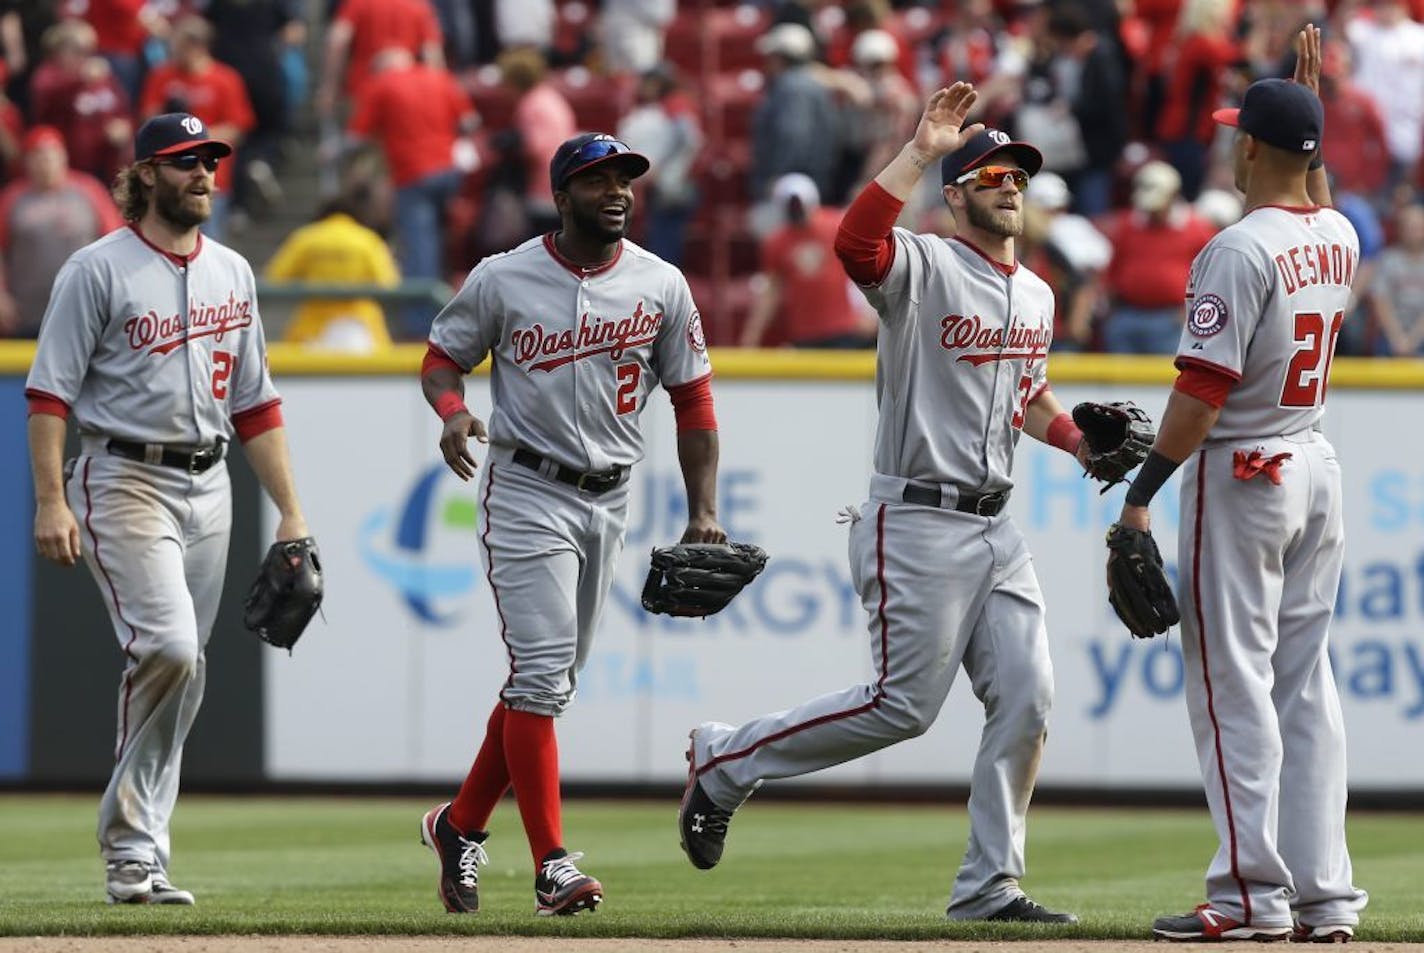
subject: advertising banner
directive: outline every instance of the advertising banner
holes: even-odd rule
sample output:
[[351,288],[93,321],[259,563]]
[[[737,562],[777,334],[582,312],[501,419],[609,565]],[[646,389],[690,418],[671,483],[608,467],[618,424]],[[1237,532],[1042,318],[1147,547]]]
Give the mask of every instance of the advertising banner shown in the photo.
[[[633,475],[626,547],[577,699],[558,727],[563,774],[568,781],[674,781],[685,774],[686,732],[702,720],[735,722],[873,677],[866,616],[850,583],[843,509],[864,503],[875,424],[874,390],[871,382],[719,379],[716,392],[721,441],[719,516],[732,538],[761,544],[772,556],[765,573],[723,614],[701,621],[649,616],[638,604],[649,548],[678,539],[687,519],[671,409],[657,392],[643,416],[649,454]],[[324,610],[292,657],[267,652],[267,774],[275,780],[454,780],[467,771],[508,668],[498,621],[480,559],[476,483],[464,484],[446,469],[436,446],[439,426],[410,378],[283,379],[280,383],[308,522],[321,542],[328,592]],[[1068,786],[1199,786],[1198,769],[1187,723],[1178,636],[1132,641],[1105,601],[1103,533],[1122,505],[1122,487],[1101,496],[1069,456],[1024,437],[1020,444],[1010,511],[1028,540],[1046,600],[1057,691],[1040,783]],[[1332,391],[1327,432],[1340,451],[1346,482],[1347,557],[1331,651],[1351,740],[1350,775],[1356,789],[1424,788],[1424,763],[1396,753],[1419,750],[1424,734],[1424,463],[1392,453],[1386,429],[1397,394]],[[968,782],[983,720],[982,708],[962,676],[929,734],[815,777],[847,784]],[[1055,388],[1065,406],[1082,399],[1134,399],[1159,419],[1167,388],[1073,386]],[[1154,527],[1164,556],[1176,571],[1177,487],[1174,479],[1153,504]],[[332,445],[331,408],[360,423],[367,439]],[[470,406],[488,408],[487,377],[468,379]]]

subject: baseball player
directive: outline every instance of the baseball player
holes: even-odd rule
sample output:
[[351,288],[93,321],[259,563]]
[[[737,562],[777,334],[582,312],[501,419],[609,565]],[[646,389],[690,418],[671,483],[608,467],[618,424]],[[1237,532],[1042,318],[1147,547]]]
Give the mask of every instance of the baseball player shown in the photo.
[[[978,124],[961,129],[977,93],[962,81],[932,94],[913,138],[850,205],[837,235],[836,252],[880,317],[877,387],[879,416],[868,502],[853,517],[850,533],[850,571],[868,615],[874,680],[735,727],[709,722],[691,731],[689,779],[678,816],[683,847],[695,867],[710,868],[720,859],[731,815],[764,779],[798,776],[856,758],[925,732],[934,721],[962,664],[985,708],[986,722],[972,779],[970,839],[947,912],[952,919],[1074,923],[1074,914],[1049,911],[1023,892],[1025,817],[1041,755],[1053,687],[1041,593],[1025,542],[1003,510],[1010,494],[1014,448],[1022,431],[1084,459],[1082,436],[1048,387],[1045,367],[1055,307],[1050,287],[1016,261],[1014,240],[1023,230],[1023,190],[1043,163],[1038,149]],[[958,234],[951,240],[891,228],[925,169],[937,161]]]
[[[439,893],[449,912],[478,911],[478,875],[492,811],[512,783],[534,861],[537,914],[573,914],[602,901],[602,886],[574,865],[582,855],[564,850],[554,719],[570,706],[623,544],[630,469],[644,454],[638,419],[654,386],[661,383],[673,400],[689,514],[683,542],[726,542],[715,508],[718,443],[704,335],[687,283],[677,270],[624,238],[633,209],[632,180],[649,170],[649,161],[608,134],[584,134],[562,143],[551,160],[549,177],[562,228],[480,262],[433,324],[422,376],[423,393],[444,422],[439,446],[448,465],[462,479],[470,480],[477,465],[466,444],[470,436],[490,446],[480,483],[480,545],[510,669],[476,759],[456,798],[424,815],[421,836],[441,861]],[[490,355],[492,405],[487,424],[464,406],[463,376]]]
[[1214,237],[1193,262],[1187,290],[1187,318],[1176,361],[1179,372],[1152,451],[1129,490],[1119,522],[1146,531],[1149,501],[1176,468],[1182,466],[1178,581],[1187,706],[1219,847],[1206,875],[1207,902],[1189,914],[1157,918],[1153,935],[1168,940],[1285,939],[1338,942],[1349,940],[1368,897],[1354,886],[1345,835],[1346,777],[1344,728],[1326,646],[1343,560],[1342,481],[1336,452],[1320,431],[1331,360],[1359,260],[1358,238],[1346,219],[1331,208],[1323,168],[1310,168],[1323,134],[1323,110],[1315,91],[1319,68],[1319,30],[1309,26],[1297,38],[1297,80],[1266,79],[1249,86],[1240,108],[1215,112],[1216,121],[1236,127],[1232,155],[1236,186],[1245,193],[1246,216]]
[[[278,397],[268,374],[253,274],[243,257],[198,232],[211,210],[215,170],[232,149],[210,136],[198,116],[174,112],[147,120],[135,136],[135,163],[120,173],[115,195],[128,224],[72,254],[59,273],[40,330],[34,363],[27,381],[29,439],[36,495],[35,540],[40,555],[69,567],[83,555],[98,585],[126,660],[118,694],[116,763],[99,810],[98,839],[106,864],[109,903],[193,904],[193,894],[171,885],[169,823],[178,795],[181,752],[205,691],[205,650],[223,587],[230,526],[230,482],[223,460],[231,438],[241,440],[260,481],[280,511],[277,540],[308,535],[294,486]],[[81,455],[62,465],[67,418],[78,426]]]

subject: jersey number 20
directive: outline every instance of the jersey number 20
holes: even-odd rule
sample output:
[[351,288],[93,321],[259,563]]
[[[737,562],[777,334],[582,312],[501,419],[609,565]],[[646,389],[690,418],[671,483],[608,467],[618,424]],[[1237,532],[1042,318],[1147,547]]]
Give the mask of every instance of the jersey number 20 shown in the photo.
[[1289,362],[1280,399],[1280,407],[1313,407],[1324,403],[1330,367],[1336,343],[1343,321],[1343,312],[1338,311],[1328,320],[1319,312],[1302,311],[1294,313],[1294,339],[1300,346]]

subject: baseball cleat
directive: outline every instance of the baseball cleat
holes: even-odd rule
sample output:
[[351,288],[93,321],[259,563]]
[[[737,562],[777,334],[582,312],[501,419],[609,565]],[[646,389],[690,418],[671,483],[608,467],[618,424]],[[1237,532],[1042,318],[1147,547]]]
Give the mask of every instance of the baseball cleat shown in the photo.
[[1314,927],[1304,923],[1298,923],[1295,927],[1290,938],[1294,942],[1335,943],[1347,943],[1354,937],[1354,930],[1351,925],[1343,924],[1327,924]]
[[681,846],[691,863],[699,869],[707,870],[717,865],[723,854],[728,827],[733,811],[722,809],[710,799],[697,777],[696,736],[705,726],[701,726],[689,733],[690,744],[686,754],[689,767],[687,784],[681,801],[678,818]]
[[149,902],[153,904],[180,905],[194,905],[195,901],[194,895],[190,892],[176,887],[168,881],[165,873],[155,869],[152,873],[152,887]]
[[1274,927],[1249,926],[1213,908],[1208,904],[1201,904],[1191,913],[1175,916],[1158,917],[1153,924],[1154,939],[1162,939],[1176,942],[1214,942],[1230,940],[1243,940],[1263,942],[1285,941],[1293,932],[1290,926]]
[[593,911],[602,900],[603,888],[597,880],[580,872],[574,862],[585,856],[581,852],[569,853],[561,848],[550,853],[541,864],[535,883],[536,911],[537,916],[569,916],[584,910]]
[[106,867],[106,880],[107,902],[111,904],[142,904],[151,902],[153,891],[153,875],[150,867],[146,862],[135,860],[122,860],[109,863]]
[[421,841],[434,851],[442,866],[438,892],[444,906],[450,913],[476,913],[479,909],[478,884],[478,866],[490,862],[482,845],[489,835],[484,832],[476,832],[467,836],[456,830],[449,820],[450,803],[446,802],[424,814],[421,825]]
[[984,919],[988,921],[1053,923],[1060,924],[1075,924],[1079,922],[1077,916],[1071,913],[1050,911],[1025,895],[1019,895],[997,911]]

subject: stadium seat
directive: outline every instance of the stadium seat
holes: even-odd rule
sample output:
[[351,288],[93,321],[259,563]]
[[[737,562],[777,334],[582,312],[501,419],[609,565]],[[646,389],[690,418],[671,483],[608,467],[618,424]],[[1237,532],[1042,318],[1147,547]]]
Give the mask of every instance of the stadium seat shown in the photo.
[[503,84],[499,68],[490,65],[460,74],[460,80],[481,118],[482,129],[491,132],[509,128],[512,124],[517,95],[513,89]]
[[744,142],[750,138],[753,114],[763,95],[764,79],[761,73],[755,70],[740,70],[731,72],[721,72],[707,77],[702,87],[704,110],[704,124],[709,141],[720,146],[735,142]]
[[628,86],[611,78],[595,74],[583,67],[573,67],[551,75],[551,82],[568,101],[573,110],[579,127],[583,130],[613,132],[629,106],[630,98]]

